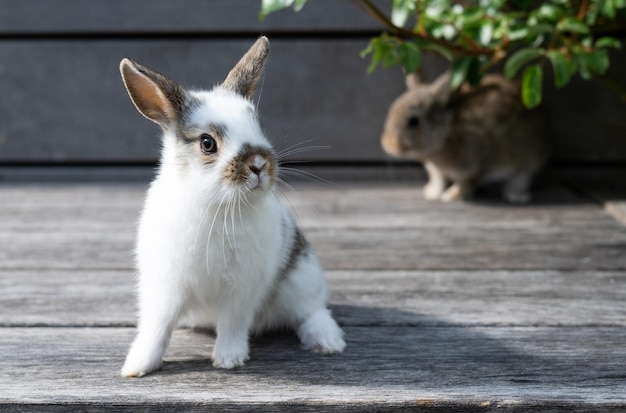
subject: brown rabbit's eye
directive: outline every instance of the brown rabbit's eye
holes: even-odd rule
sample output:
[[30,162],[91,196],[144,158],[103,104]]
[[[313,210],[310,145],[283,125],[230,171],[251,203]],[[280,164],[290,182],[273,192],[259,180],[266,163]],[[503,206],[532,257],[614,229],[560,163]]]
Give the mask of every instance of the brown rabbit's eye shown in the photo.
[[408,120],[408,127],[411,128],[417,128],[419,125],[420,121],[418,117],[416,116],[411,116]]
[[212,154],[216,152],[217,152],[217,143],[213,137],[211,135],[207,134],[202,134],[200,138],[202,152],[206,154]]

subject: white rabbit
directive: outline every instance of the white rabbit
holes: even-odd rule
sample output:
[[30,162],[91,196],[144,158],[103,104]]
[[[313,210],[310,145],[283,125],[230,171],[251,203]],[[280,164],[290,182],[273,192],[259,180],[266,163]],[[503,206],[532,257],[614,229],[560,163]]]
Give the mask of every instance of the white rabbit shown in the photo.
[[160,169],[148,192],[138,231],[136,250],[139,310],[138,332],[122,369],[122,375],[130,377],[142,376],[160,367],[173,329],[180,325],[216,328],[217,337],[212,356],[214,366],[220,368],[241,367],[249,357],[248,334],[283,327],[294,328],[305,347],[324,353],[339,353],[345,348],[343,333],[327,309],[328,290],[324,273],[311,248],[289,214],[279,202],[273,192],[278,166],[274,152],[263,132],[251,98],[269,52],[269,40],[261,36],[230,72],[223,83],[209,91],[185,90],[168,78],[127,59],[121,60],[120,69],[124,83],[133,103],[144,116],[160,125],[163,131]]

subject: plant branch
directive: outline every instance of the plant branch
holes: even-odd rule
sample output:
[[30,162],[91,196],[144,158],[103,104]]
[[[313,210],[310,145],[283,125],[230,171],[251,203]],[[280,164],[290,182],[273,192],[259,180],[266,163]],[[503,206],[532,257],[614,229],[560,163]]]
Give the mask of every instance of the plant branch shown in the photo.
[[583,0],[577,16],[578,19],[582,21],[584,21],[584,17],[585,18],[589,8],[589,1],[587,0]]
[[490,56],[494,54],[494,49],[481,47],[476,44],[468,44],[471,49],[467,49],[461,46],[449,43],[445,40],[430,36],[423,33],[417,33],[397,26],[381,11],[369,0],[352,0],[368,14],[384,25],[391,34],[403,40],[410,39],[420,39],[431,43],[436,44],[449,50],[454,54],[472,57],[483,56]]

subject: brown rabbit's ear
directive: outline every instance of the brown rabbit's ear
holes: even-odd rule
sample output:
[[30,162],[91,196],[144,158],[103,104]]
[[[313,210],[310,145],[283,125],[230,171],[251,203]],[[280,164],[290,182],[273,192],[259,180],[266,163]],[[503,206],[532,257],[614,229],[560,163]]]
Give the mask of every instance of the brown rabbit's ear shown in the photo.
[[230,90],[242,95],[247,98],[251,98],[255,90],[256,85],[263,73],[264,66],[270,50],[269,41],[266,36],[261,36],[254,44],[229,73],[222,85],[223,88]]
[[450,73],[451,72],[447,71],[442,74],[435,80],[431,86],[435,96],[438,101],[443,103],[447,102],[450,98],[454,91],[450,85]]
[[133,103],[142,115],[165,128],[170,124],[180,118],[185,99],[183,90],[173,81],[164,76],[133,61],[125,58],[120,62],[120,70],[122,78],[128,93]]
[[416,71],[408,74],[405,76],[405,80],[406,86],[408,90],[413,90],[422,87],[424,84],[423,80],[425,79],[420,71]]

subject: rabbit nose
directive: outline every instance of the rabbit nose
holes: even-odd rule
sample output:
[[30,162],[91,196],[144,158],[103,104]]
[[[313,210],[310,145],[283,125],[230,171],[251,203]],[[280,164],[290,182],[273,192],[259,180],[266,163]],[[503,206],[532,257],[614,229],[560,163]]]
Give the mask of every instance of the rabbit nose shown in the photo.
[[256,155],[252,157],[252,158],[248,163],[248,167],[250,171],[259,176],[261,172],[265,166],[266,162],[264,158],[260,155]]

